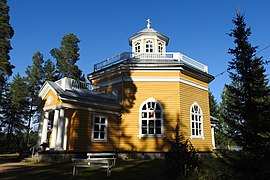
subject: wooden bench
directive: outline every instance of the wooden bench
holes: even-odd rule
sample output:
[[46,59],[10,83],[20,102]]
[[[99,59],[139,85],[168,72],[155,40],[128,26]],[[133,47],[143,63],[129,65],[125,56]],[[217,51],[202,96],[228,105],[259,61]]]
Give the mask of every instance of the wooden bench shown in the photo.
[[110,176],[112,167],[115,166],[115,162],[117,158],[115,153],[87,153],[88,158],[85,159],[81,158],[72,158],[73,166],[73,175],[78,174],[78,168],[91,167],[95,167],[106,168],[107,170],[107,176]]

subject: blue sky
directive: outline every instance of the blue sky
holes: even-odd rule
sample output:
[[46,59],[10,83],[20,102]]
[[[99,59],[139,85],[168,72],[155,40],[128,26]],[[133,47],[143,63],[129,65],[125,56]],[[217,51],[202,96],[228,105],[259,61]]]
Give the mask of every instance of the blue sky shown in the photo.
[[[260,50],[269,45],[270,45],[270,12],[269,14],[270,1],[264,0],[225,0],[221,1],[215,0],[191,0],[187,1],[181,0],[137,0],[135,1],[123,0],[33,0],[9,0],[11,23],[15,31],[15,35],[12,39],[11,63],[16,66],[13,75],[19,72],[23,76],[27,66],[32,64],[32,57],[35,52],[39,51],[43,54],[45,59],[49,58],[55,61],[50,55],[49,51],[54,48],[59,46],[63,36],[70,33],[74,33],[81,41],[79,45],[80,49],[80,59],[77,65],[82,69],[84,74],[90,73],[93,69],[93,65],[98,62],[123,52],[130,52],[131,48],[128,43],[128,38],[146,27],[146,19],[150,18],[152,27],[161,33],[169,37],[170,39],[167,51],[172,52],[180,52],[204,64],[208,65],[210,74],[216,75],[226,70],[229,61],[232,57],[227,53],[229,48],[234,47],[233,40],[227,35],[234,26],[232,20],[236,13],[236,8],[240,8],[241,12],[245,14],[247,26],[251,26],[252,33],[250,40],[253,46],[258,45]],[[223,89],[225,83],[229,83],[228,73],[224,73],[210,83],[211,90],[218,101],[220,101],[220,95]],[[270,59],[270,47],[257,54],[267,59]],[[268,75],[270,70],[270,65],[266,65]]]

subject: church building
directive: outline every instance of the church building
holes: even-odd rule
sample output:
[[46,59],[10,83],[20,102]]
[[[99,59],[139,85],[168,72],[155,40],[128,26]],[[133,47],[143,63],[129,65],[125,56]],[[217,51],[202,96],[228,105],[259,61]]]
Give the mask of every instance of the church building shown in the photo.
[[207,72],[209,67],[179,52],[167,52],[169,38],[152,28],[148,19],[147,27],[128,39],[132,52],[124,52],[95,64],[93,72],[86,75],[91,87],[89,88],[87,83],[68,78],[64,78],[55,82],[47,81],[40,90],[38,106],[42,113],[39,131],[39,143],[48,143],[47,151],[56,151],[68,153],[107,152],[114,152],[125,153],[132,149],[142,153],[160,153],[167,152],[169,147],[168,140],[174,136],[176,124],[180,126],[180,132],[185,138],[190,140],[198,152],[211,152],[214,147],[214,136],[210,119],[208,84],[215,78]]

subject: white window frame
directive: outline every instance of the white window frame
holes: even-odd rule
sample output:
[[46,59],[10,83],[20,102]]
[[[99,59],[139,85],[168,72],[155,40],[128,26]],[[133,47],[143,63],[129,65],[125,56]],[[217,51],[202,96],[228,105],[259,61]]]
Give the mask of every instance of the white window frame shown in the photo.
[[162,42],[158,42],[158,52],[161,53],[163,52],[164,48],[163,43]]
[[137,53],[141,52],[141,43],[140,42],[136,42],[134,46],[135,52]]
[[152,40],[147,40],[145,46],[145,52],[149,53],[153,53],[154,51],[154,45]]
[[[204,139],[203,122],[203,113],[201,108],[197,102],[195,102],[191,105],[190,110],[190,130],[191,134],[190,138],[192,139],[195,138],[199,138]],[[192,111],[195,106],[199,107],[197,108],[199,109],[195,112]],[[193,125],[194,122],[194,127]],[[198,133],[195,132],[197,131]],[[197,118],[197,122],[196,120]],[[194,128],[194,132],[193,130]]]
[[[164,137],[164,123],[163,112],[163,108],[161,104],[153,98],[149,98],[140,105],[139,114],[139,133],[138,137],[140,138],[145,137]],[[154,130],[154,134],[149,134],[149,121],[154,121],[154,127],[153,125]],[[146,129],[147,127],[147,134],[143,134],[142,131],[142,126],[143,128],[142,121],[145,120],[147,121]],[[156,134],[156,127],[157,129],[156,122],[158,120],[160,120],[160,124],[161,132],[160,134]],[[155,103],[155,106],[153,110],[150,110],[152,109],[148,107],[148,103]],[[156,118],[155,116],[157,111],[158,112],[160,113],[160,118]],[[154,116],[152,117],[148,117],[149,113],[150,113],[153,112],[154,114]],[[147,116],[145,117],[144,118],[142,113],[147,113]],[[156,110],[156,108],[157,104],[160,108],[160,110]],[[146,105],[146,110],[143,110],[143,106]]]
[[[107,142],[108,125],[108,116],[100,115],[93,115],[92,124],[92,141],[95,142]],[[101,118],[105,118],[105,124],[104,122],[105,127],[104,132],[104,139],[101,139],[100,136],[101,129],[101,125],[103,125],[103,123],[101,123]],[[98,131],[94,131],[94,129],[95,125],[99,125],[99,138],[94,138],[94,133]],[[100,123],[95,123],[95,118],[97,118],[97,116],[100,120]]]

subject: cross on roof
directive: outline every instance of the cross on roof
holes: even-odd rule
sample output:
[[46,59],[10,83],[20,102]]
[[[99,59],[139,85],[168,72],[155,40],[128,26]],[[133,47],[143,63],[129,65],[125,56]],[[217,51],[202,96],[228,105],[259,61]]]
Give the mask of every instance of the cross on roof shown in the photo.
[[150,19],[145,20],[149,23],[147,23],[147,28],[149,29],[151,25],[151,23]]

